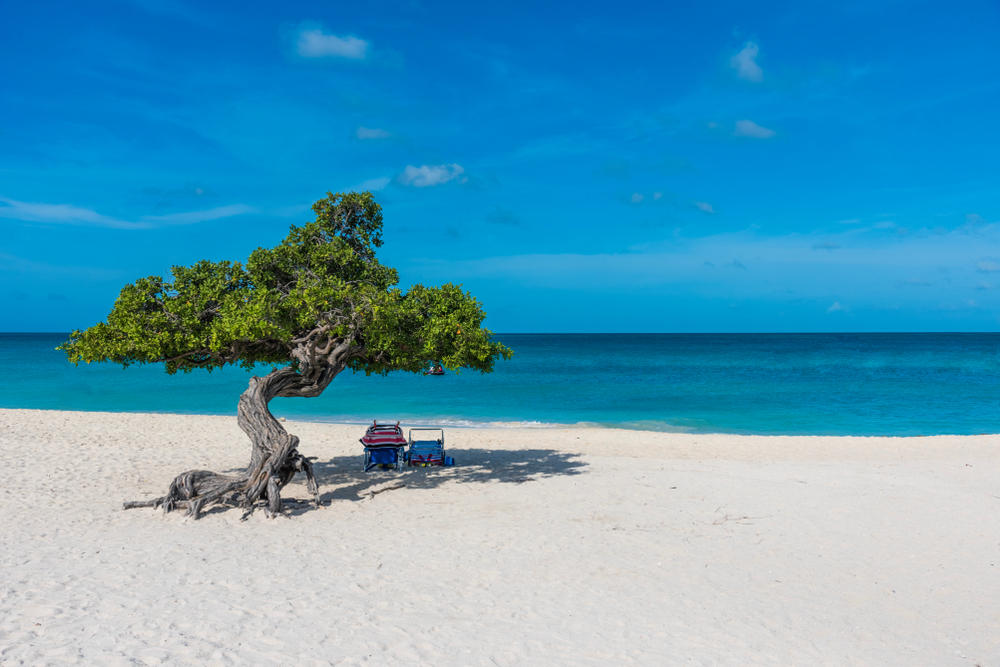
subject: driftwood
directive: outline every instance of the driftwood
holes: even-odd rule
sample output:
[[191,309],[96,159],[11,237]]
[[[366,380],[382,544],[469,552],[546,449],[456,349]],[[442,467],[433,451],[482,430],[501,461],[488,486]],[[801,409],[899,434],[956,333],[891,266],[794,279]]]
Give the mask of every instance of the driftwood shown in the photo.
[[405,483],[397,483],[390,486],[368,491],[366,499],[370,499],[379,494],[390,491],[405,488]]

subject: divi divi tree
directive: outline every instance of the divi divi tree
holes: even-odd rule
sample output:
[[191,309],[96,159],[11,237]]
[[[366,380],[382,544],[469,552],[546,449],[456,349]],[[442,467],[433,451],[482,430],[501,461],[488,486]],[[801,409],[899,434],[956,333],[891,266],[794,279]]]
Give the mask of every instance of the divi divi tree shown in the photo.
[[457,286],[398,288],[398,272],[379,263],[375,250],[381,246],[382,212],[370,193],[330,194],[313,205],[316,221],[292,228],[280,246],[256,249],[244,263],[202,261],[190,267],[173,267],[171,281],[154,275],[124,287],[106,321],[76,332],[61,346],[72,363],[109,362],[121,364],[163,363],[168,374],[216,369],[235,363],[247,369],[270,364],[274,370],[262,377],[253,377],[238,403],[238,424],[253,443],[248,468],[235,476],[196,469],[178,475],[163,498],[125,503],[125,507],[182,508],[196,518],[208,504],[220,502],[242,506],[246,516],[261,504],[270,517],[284,510],[279,492],[299,472],[305,472],[309,491],[318,507],[318,489],[309,459],[298,452],[299,438],[287,432],[267,408],[272,397],[318,397],[339,373],[349,370],[372,375],[398,371],[421,372],[433,360],[449,368],[491,372],[496,360],[509,358],[512,351],[494,340],[490,331],[481,327],[485,314],[477,300]]

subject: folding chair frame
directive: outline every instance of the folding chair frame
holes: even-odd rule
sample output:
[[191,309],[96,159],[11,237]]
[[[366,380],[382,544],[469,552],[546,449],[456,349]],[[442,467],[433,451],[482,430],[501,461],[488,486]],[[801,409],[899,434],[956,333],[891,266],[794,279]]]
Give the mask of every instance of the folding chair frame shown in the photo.
[[[445,466],[444,430],[440,428],[434,428],[424,427],[422,428],[413,428],[409,429],[408,440],[407,462],[408,466]],[[416,442],[425,442],[423,441],[415,441],[413,435],[413,431],[434,431],[440,433],[440,437],[435,440],[440,445],[440,452],[441,456],[439,461],[424,463],[414,460],[414,454],[413,447]]]

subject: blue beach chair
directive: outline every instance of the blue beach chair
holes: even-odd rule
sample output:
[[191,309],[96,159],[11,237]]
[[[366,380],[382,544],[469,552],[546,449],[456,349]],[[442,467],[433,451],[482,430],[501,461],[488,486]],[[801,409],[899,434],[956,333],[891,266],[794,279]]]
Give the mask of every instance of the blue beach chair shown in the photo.
[[[444,434],[443,429],[425,428],[412,428],[409,432],[407,457],[409,466],[425,467],[432,466],[446,466],[446,459],[444,447]],[[420,432],[417,437],[425,438],[420,440],[414,440],[414,431]],[[439,434],[438,438],[433,438],[433,434]]]
[[364,436],[360,440],[364,447],[364,456],[363,471],[367,473],[376,469],[401,471],[405,457],[407,442],[398,423],[394,424],[379,424],[376,420],[367,430]]

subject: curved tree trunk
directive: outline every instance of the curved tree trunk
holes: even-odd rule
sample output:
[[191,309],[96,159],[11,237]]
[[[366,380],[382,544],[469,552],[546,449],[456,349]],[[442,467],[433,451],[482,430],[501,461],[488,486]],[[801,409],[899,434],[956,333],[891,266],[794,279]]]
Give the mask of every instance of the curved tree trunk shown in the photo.
[[152,500],[125,502],[124,509],[163,506],[165,513],[177,508],[186,508],[189,515],[198,518],[203,507],[218,502],[237,504],[245,509],[243,519],[247,518],[259,504],[263,503],[268,517],[274,516],[284,511],[279,491],[299,472],[306,473],[308,490],[312,495],[315,506],[319,508],[319,492],[310,461],[297,451],[299,438],[288,433],[269,411],[268,403],[275,397],[318,397],[346,364],[342,362],[337,364],[305,365],[308,375],[303,375],[289,367],[274,370],[266,376],[251,378],[248,389],[241,395],[238,407],[238,424],[251,440],[252,448],[250,463],[242,474],[227,475],[201,470],[186,471],[174,479],[166,496]]

